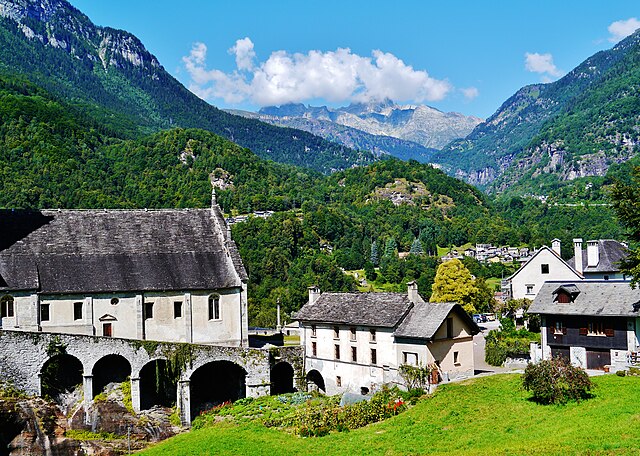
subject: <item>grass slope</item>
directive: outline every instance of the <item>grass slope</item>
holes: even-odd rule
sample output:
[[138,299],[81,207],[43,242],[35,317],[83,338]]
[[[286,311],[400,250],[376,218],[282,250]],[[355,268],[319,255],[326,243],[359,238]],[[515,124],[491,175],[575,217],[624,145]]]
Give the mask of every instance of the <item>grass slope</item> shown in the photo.
[[175,437],[145,451],[144,455],[153,455],[286,454],[360,455],[456,454],[475,455],[500,454],[637,454],[640,448],[640,435],[637,431],[640,420],[640,412],[635,404],[640,385],[640,378],[608,376],[594,378],[596,397],[581,403],[572,403],[565,406],[540,406],[529,400],[529,394],[521,389],[519,375],[497,375],[472,380],[459,384],[444,385],[433,398],[424,400],[408,411],[389,420],[347,433],[339,433],[320,438],[301,438],[279,431],[262,427],[256,424],[236,425],[225,423]]

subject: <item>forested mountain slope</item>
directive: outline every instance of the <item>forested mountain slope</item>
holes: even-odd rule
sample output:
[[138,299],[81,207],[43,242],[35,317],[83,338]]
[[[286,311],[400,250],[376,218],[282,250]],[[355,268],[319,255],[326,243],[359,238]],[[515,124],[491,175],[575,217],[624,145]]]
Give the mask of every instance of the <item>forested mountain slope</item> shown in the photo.
[[61,99],[78,101],[108,111],[107,120],[114,118],[116,123],[128,125],[124,132],[131,137],[140,133],[175,127],[206,129],[250,149],[260,156],[276,161],[305,166],[326,173],[373,161],[372,154],[353,150],[327,141],[303,131],[276,127],[254,120],[231,115],[212,106],[195,96],[167,72],[153,55],[148,52],[136,37],[127,32],[93,25],[87,17],[64,0],[0,0],[0,73],[25,77]]

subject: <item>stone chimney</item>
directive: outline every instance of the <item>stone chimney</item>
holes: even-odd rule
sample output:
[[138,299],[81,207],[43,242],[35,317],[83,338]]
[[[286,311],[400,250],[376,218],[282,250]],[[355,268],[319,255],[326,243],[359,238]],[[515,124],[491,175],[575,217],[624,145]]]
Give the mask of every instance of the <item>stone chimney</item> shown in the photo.
[[587,241],[587,267],[596,267],[599,263],[599,242],[596,240]]
[[412,282],[407,283],[408,289],[408,297],[409,301],[415,304],[415,303],[419,302],[418,287],[416,282],[414,281],[410,281]]
[[320,289],[317,285],[313,285],[313,286],[308,287],[309,295],[309,305],[310,305],[314,304],[317,299],[318,299],[321,293]]
[[582,245],[583,241],[580,237],[576,239],[573,239],[574,247],[574,255],[575,261],[574,268],[579,274],[583,274],[582,251]]
[[552,249],[560,258],[561,256],[561,241],[557,238],[552,240]]

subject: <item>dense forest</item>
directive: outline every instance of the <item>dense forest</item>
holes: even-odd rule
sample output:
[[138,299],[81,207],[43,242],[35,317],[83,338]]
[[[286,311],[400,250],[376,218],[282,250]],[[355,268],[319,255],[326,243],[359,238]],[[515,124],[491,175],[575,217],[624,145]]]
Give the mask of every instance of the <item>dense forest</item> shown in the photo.
[[[276,213],[267,219],[250,216],[246,222],[233,225],[233,232],[250,275],[249,291],[251,324],[271,325],[275,317],[275,303],[279,299],[287,315],[305,303],[307,286],[317,284],[325,291],[353,290],[358,284],[341,270],[365,269],[367,278],[401,291],[408,280],[417,280],[422,294],[428,298],[438,262],[436,248],[478,243],[537,247],[558,236],[568,246],[573,237],[593,238],[618,237],[622,232],[608,206],[572,206],[547,204],[532,198],[505,198],[496,200],[424,163],[387,160],[326,175],[309,170],[263,160],[248,150],[205,130],[177,128],[134,138],[128,134],[126,117],[105,122],[105,111],[79,103],[65,103],[22,78],[0,78],[0,208],[57,208],[208,207],[211,202],[211,180],[217,184],[216,199],[228,216],[268,209]],[[510,271],[495,266],[491,269],[467,260],[467,267],[478,277],[499,277]],[[414,253],[402,261],[397,253],[410,251]]]

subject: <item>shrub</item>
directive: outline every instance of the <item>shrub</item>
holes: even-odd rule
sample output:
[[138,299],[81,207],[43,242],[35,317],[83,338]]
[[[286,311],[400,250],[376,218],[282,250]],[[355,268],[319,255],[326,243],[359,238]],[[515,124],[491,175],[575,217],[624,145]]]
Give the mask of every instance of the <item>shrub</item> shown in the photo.
[[511,357],[528,356],[530,349],[530,342],[540,342],[540,334],[531,332],[525,329],[516,330],[512,320],[506,318],[500,319],[501,325],[501,330],[491,330],[487,335],[485,341],[485,361],[489,364],[495,366],[501,366],[505,361],[507,357]]
[[533,393],[533,399],[537,402],[543,404],[563,404],[571,400],[579,401],[588,397],[593,384],[583,368],[572,366],[566,358],[559,357],[541,361],[536,364],[529,364],[525,370],[522,380],[524,389]]

